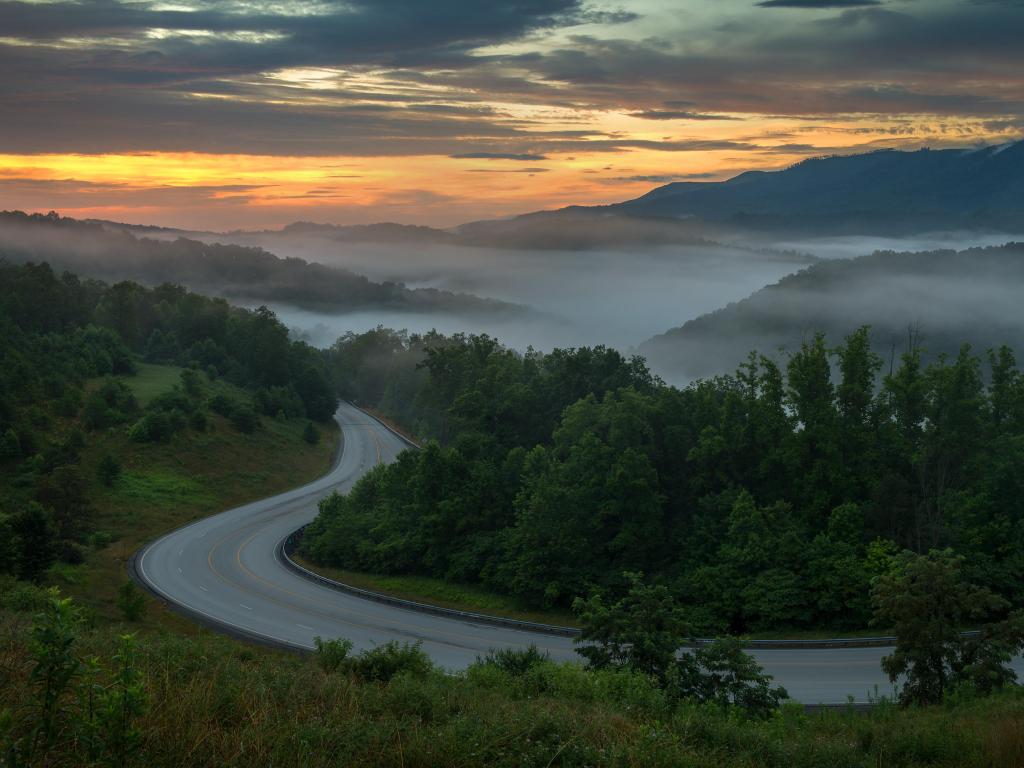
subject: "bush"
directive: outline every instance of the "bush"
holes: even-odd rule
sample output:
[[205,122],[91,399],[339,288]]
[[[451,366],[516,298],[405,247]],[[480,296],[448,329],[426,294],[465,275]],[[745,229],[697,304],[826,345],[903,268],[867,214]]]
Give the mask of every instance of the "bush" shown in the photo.
[[521,677],[538,665],[550,660],[549,654],[540,652],[535,644],[531,644],[527,649],[504,648],[500,649],[490,649],[484,657],[478,657],[476,663],[482,665],[490,665],[498,668],[514,677]]
[[20,441],[17,433],[12,428],[8,428],[0,438],[0,460],[5,459],[12,459],[20,457],[22,454]]
[[781,686],[771,687],[772,676],[766,674],[752,657],[745,653],[739,638],[719,638],[711,644],[682,655],[670,671],[667,689],[672,696],[679,698],[690,698],[700,702],[739,707],[745,712],[756,717],[767,718],[789,695]]
[[233,412],[239,405],[230,397],[222,393],[218,393],[208,400],[208,406],[211,411],[225,417],[230,417]]
[[170,414],[160,411],[153,411],[148,413],[127,430],[130,439],[136,442],[168,442],[175,432],[175,422],[184,420],[180,413],[176,419]]
[[340,672],[360,679],[365,682],[387,682],[400,673],[422,678],[436,668],[421,648],[419,642],[412,644],[392,641],[351,656],[352,642],[346,639],[326,640],[315,638],[317,660],[324,670],[330,672]]
[[122,473],[122,469],[121,464],[109,453],[102,458],[97,467],[97,478],[101,484],[107,487],[113,487],[119,479]]
[[351,659],[350,672],[364,681],[387,682],[400,673],[406,673],[415,676],[424,676],[435,668],[418,641],[413,644],[392,641],[363,652]]
[[302,435],[305,442],[311,445],[316,445],[320,439],[320,433],[311,422],[307,422]]
[[117,379],[109,378],[97,389],[90,394],[85,401],[83,420],[86,427],[91,430],[101,429],[127,421],[138,412],[139,408],[134,395],[129,387],[123,382]]
[[144,594],[142,592],[132,580],[128,580],[118,589],[117,605],[126,620],[130,622],[136,622],[142,619],[145,613],[146,605]]
[[230,419],[233,427],[240,432],[247,434],[253,432],[259,424],[259,417],[252,408],[245,406],[237,407],[231,414]]
[[349,654],[353,646],[352,642],[347,639],[324,640],[319,637],[315,637],[316,658],[321,667],[328,672],[334,672],[346,666],[350,661]]
[[79,565],[85,563],[85,555],[81,547],[73,541],[63,540],[57,546],[57,556],[60,562],[70,565]]
[[0,606],[5,610],[17,612],[35,612],[41,610],[46,604],[49,598],[49,593],[47,589],[28,582],[10,576],[0,577]]

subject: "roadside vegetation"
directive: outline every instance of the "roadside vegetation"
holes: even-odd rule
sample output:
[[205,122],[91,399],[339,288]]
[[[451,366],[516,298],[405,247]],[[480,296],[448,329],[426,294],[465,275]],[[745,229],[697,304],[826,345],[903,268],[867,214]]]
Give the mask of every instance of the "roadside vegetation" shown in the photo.
[[307,657],[253,648],[219,636],[144,632],[132,637],[132,624],[82,624],[75,606],[36,587],[4,581],[0,597],[0,765],[247,766],[260,765],[345,766],[727,766],[797,768],[876,766],[977,766],[1015,768],[1024,760],[1024,693],[1016,686],[983,698],[964,690],[947,697],[942,706],[901,708],[885,701],[866,711],[846,707],[815,713],[787,704],[764,715],[707,698],[679,696],[660,686],[654,677],[624,666],[587,670],[577,665],[553,663],[530,649],[489,654],[460,675],[439,672],[416,646],[387,645],[354,656],[344,642],[325,641],[315,656]]

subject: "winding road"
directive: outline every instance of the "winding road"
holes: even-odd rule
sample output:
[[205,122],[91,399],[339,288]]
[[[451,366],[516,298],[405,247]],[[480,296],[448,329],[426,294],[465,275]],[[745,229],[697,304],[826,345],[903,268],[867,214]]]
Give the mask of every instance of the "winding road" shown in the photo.
[[[254,641],[301,649],[313,649],[315,637],[350,639],[359,650],[392,640],[422,642],[423,649],[443,668],[462,669],[490,648],[538,646],[556,660],[576,659],[572,639],[412,611],[343,593],[301,577],[282,562],[278,545],[292,532],[316,518],[318,500],[335,490],[344,492],[375,465],[392,461],[407,445],[382,424],[351,405],[343,404],[336,414],[344,438],[336,466],[325,476],[300,488],[203,519],[172,532],[143,547],[134,558],[134,574],[148,589],[182,612],[213,628]],[[845,703],[849,697],[861,702],[879,693],[891,695],[892,689],[879,667],[884,648],[753,650],[758,662],[798,700],[807,704]],[[1024,665],[1016,659],[1017,672],[1024,677]]]

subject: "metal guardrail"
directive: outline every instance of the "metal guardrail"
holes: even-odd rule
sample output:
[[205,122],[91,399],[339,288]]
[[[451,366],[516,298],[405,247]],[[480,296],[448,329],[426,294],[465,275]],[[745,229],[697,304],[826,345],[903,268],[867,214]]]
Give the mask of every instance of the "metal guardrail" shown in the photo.
[[480,624],[492,625],[520,631],[568,637],[577,637],[581,632],[576,628],[545,624],[459,610],[409,600],[360,588],[331,579],[308,569],[297,563],[290,556],[297,545],[306,526],[304,526],[281,541],[277,548],[277,555],[280,562],[290,570],[306,579],[354,596],[404,609]]

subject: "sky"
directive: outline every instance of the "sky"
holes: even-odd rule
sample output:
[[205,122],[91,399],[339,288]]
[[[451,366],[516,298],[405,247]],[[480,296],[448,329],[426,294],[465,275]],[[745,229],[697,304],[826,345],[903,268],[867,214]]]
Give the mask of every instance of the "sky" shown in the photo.
[[628,199],[668,181],[714,181],[748,170],[782,168],[806,157],[877,149],[964,146],[1007,142],[1024,136],[1024,0],[307,0],[108,0],[0,2],[0,207],[198,229],[274,228],[299,220],[346,224],[388,221],[444,226],[573,204],[597,204]]

